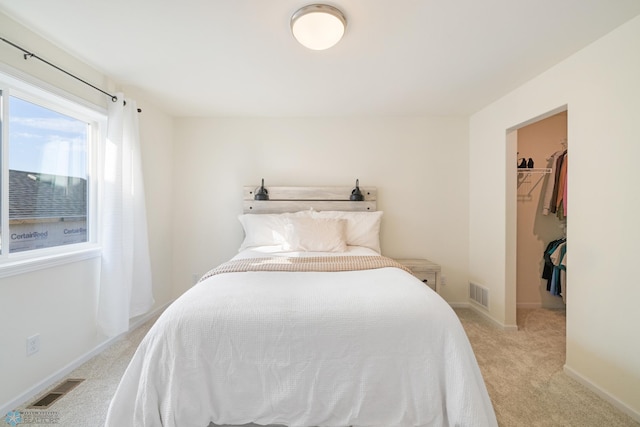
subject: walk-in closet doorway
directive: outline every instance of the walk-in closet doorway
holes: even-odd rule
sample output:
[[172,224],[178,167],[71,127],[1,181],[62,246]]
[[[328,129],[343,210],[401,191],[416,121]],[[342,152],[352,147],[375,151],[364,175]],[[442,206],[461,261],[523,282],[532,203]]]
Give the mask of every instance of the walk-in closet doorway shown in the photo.
[[568,187],[565,177],[568,166],[568,149],[569,141],[567,127],[568,112],[566,106],[539,117],[507,132],[507,156],[512,165],[507,168],[513,174],[508,181],[507,204],[513,208],[507,210],[507,246],[512,254],[507,257],[507,277],[511,273],[511,280],[507,280],[507,288],[505,295],[513,295],[507,301],[515,305],[511,308],[519,328],[527,317],[535,314],[534,310],[554,310],[558,315],[552,317],[561,323],[554,326],[559,330],[565,330],[566,297],[570,291],[566,278],[566,237],[567,226],[566,199]]

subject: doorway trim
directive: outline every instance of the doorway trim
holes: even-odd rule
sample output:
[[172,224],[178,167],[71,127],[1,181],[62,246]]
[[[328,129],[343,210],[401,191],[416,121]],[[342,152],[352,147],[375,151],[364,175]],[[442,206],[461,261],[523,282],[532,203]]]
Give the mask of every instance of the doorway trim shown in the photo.
[[[505,325],[517,325],[516,317],[517,305],[517,256],[516,252],[517,244],[517,137],[516,130],[568,110],[568,104],[565,104],[506,129],[505,134],[505,169],[506,173],[505,188],[505,282]],[[569,121],[569,115],[566,120]]]

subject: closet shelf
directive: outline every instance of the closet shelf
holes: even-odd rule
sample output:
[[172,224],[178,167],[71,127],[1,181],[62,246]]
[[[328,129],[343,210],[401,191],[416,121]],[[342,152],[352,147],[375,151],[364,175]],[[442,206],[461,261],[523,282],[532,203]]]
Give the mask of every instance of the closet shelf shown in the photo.
[[518,196],[518,200],[523,201],[532,200],[532,192],[542,181],[546,175],[551,173],[551,168],[517,168],[518,172],[517,186]]
[[517,168],[518,173],[534,173],[547,174],[551,173],[551,168]]

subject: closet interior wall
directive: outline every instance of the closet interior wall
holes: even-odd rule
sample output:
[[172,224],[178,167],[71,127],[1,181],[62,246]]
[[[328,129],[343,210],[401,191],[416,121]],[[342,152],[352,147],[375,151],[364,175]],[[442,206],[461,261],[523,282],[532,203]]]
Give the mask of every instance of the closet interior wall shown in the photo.
[[[566,220],[560,220],[556,214],[542,215],[544,192],[547,185],[553,185],[553,176],[539,172],[527,174],[519,172],[518,182],[517,223],[516,303],[518,308],[565,308],[562,297],[551,295],[547,290],[547,280],[541,278],[544,265],[543,254],[548,243],[563,236],[566,231]],[[518,129],[517,136],[518,164],[524,157],[527,162],[531,157],[535,169],[551,167],[550,158],[556,152],[567,148],[567,111],[565,111]]]

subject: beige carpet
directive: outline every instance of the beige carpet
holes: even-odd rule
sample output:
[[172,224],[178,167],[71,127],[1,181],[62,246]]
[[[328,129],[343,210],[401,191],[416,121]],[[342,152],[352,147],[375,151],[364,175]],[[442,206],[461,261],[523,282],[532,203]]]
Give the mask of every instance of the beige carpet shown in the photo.
[[639,426],[635,421],[562,372],[565,361],[565,310],[519,309],[517,313],[518,332],[506,332],[499,329],[481,315],[470,309],[455,309],[470,340],[478,361],[500,425],[505,426],[564,426],[586,427],[591,426]]
[[[518,310],[519,332],[506,332],[499,329],[482,316],[470,309],[455,309],[470,339],[480,366],[500,424],[505,427],[530,426],[560,426],[593,427],[640,426],[630,418],[564,374],[562,368],[565,358],[565,325],[564,312],[556,310]],[[91,427],[103,425],[110,399],[137,345],[156,318],[154,318],[105,351],[74,371],[68,378],[86,378],[84,382],[47,409],[58,419],[57,425],[67,427]],[[51,424],[27,424],[31,426],[51,426]],[[37,412],[23,407],[20,411]],[[0,418],[0,426],[4,425],[4,418]]]

